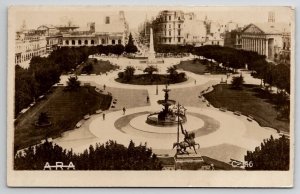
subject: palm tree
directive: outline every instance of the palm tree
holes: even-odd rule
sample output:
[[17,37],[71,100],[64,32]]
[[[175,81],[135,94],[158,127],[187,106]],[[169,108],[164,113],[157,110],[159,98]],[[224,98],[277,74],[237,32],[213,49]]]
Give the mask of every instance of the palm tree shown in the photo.
[[135,69],[133,66],[127,66],[124,71],[125,77],[127,80],[131,80],[132,79],[134,75]]
[[167,73],[169,73],[169,76],[172,81],[178,73],[177,71],[177,67],[174,65],[172,66],[167,68]]
[[153,73],[154,72],[158,72],[158,68],[154,67],[156,66],[151,65],[147,67],[146,67],[143,72],[146,73],[147,73],[151,76]]

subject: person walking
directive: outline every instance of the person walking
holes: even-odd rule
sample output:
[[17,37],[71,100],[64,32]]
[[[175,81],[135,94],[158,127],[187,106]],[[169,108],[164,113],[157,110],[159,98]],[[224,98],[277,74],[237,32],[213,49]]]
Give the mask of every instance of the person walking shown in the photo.
[[103,87],[104,91],[106,89],[106,85],[104,83]]
[[124,107],[123,107],[123,114],[124,116],[126,112],[126,108]]
[[105,120],[105,113],[103,112],[102,116],[103,114],[103,120]]
[[147,96],[146,101],[147,99],[147,103],[149,103],[149,96]]

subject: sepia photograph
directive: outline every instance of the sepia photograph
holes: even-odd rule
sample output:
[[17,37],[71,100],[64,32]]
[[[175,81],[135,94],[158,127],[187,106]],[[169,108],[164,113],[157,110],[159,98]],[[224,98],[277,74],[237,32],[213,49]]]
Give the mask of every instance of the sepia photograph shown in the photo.
[[236,7],[212,6],[58,6],[10,6],[8,11],[7,152],[7,185],[14,187],[40,186],[61,187],[271,187],[293,187],[294,146],[295,44],[295,9],[288,6],[258,6]]

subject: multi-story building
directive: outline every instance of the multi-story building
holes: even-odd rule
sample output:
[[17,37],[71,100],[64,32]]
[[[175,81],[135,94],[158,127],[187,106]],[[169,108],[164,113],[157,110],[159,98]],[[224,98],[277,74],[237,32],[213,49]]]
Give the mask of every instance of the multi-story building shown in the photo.
[[28,31],[23,29],[16,33],[15,44],[15,64],[21,64],[28,61],[34,56],[40,56],[46,54],[46,47],[47,43],[45,34],[41,31],[32,30]]
[[182,11],[170,11],[164,10],[166,11],[161,11],[158,16],[153,22],[153,27],[155,42],[157,44],[182,44],[184,43],[183,39],[184,39],[182,31],[183,29],[183,24],[185,20],[185,16],[186,17],[188,17],[186,19],[191,19],[195,16],[192,14],[186,14]]
[[241,49],[242,47],[242,40],[241,38],[242,28],[239,28],[229,31],[226,30],[224,34],[224,46],[229,47],[235,48],[237,49]]
[[286,56],[290,56],[290,46],[289,42],[291,33],[291,28],[290,24],[284,23],[275,23],[275,16],[274,12],[269,12],[268,22],[264,23],[260,23],[250,24],[243,29],[242,34],[242,49],[256,52],[267,57],[267,59],[273,60],[277,60],[280,55],[284,53]]
[[288,24],[280,23],[263,23],[259,24],[249,24],[242,32],[242,49],[247,50],[253,51],[265,56],[269,59],[274,60],[280,53],[283,49],[284,40],[285,40],[287,39],[285,38],[290,36],[290,27]]
[[89,29],[85,31],[79,31],[75,29],[71,28],[67,30],[68,26],[64,27],[63,31],[61,31],[62,36],[61,37],[59,46],[63,47],[67,46],[68,47],[89,46],[102,45],[113,45],[120,44],[124,45],[127,43],[128,39],[129,28],[124,15],[124,11],[120,11],[118,15],[113,15],[107,16],[101,21],[97,23],[94,22],[88,23]]
[[128,40],[129,31],[129,27],[124,15],[124,11],[120,11],[117,15],[106,16],[103,20],[98,23],[92,22],[88,23],[88,30],[79,31],[79,26],[74,25],[70,22],[66,25],[53,26],[41,25],[37,29],[31,30],[26,30],[25,22],[21,28],[22,29],[16,32],[15,57],[15,64],[28,63],[33,56],[39,56],[44,55],[53,51],[58,47],[73,47],[84,46],[107,45],[111,45],[120,44],[125,45]]
[[195,13],[185,13],[179,10],[175,11],[170,11],[166,10],[161,12],[160,12],[156,19],[152,23],[154,30],[155,43],[158,44],[183,45],[189,45],[200,46],[209,44],[222,45],[224,44],[224,40],[222,32],[225,30],[225,26],[215,22],[207,20],[207,17],[204,21],[196,19]]

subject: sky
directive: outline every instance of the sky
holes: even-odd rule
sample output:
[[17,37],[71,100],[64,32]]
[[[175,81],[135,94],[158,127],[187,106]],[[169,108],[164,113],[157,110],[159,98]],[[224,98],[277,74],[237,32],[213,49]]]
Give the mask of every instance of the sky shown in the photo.
[[123,10],[130,29],[136,29],[138,25],[144,22],[146,18],[150,19],[157,16],[158,12],[164,10],[181,10],[185,12],[194,12],[197,18],[203,21],[206,15],[211,20],[226,23],[230,21],[236,22],[242,24],[242,25],[252,23],[260,23],[267,22],[269,12],[272,11],[275,13],[275,18],[276,22],[281,22],[292,23],[294,17],[293,10],[289,7],[268,7],[264,6],[256,7],[207,7],[209,6],[199,7],[194,6],[186,7],[157,7],[153,6],[143,7],[132,7],[128,6],[116,7],[110,6],[102,7],[92,6],[80,7],[76,6],[64,7],[56,7],[54,6],[50,7],[43,6],[45,7],[14,7],[10,12],[12,13],[14,22],[16,29],[20,28],[24,20],[26,21],[26,25],[28,29],[33,29],[43,24],[61,25],[66,24],[70,20],[75,24],[81,27],[86,27],[88,22],[99,22],[99,20],[104,21],[104,17],[110,15],[116,15],[121,10]]

